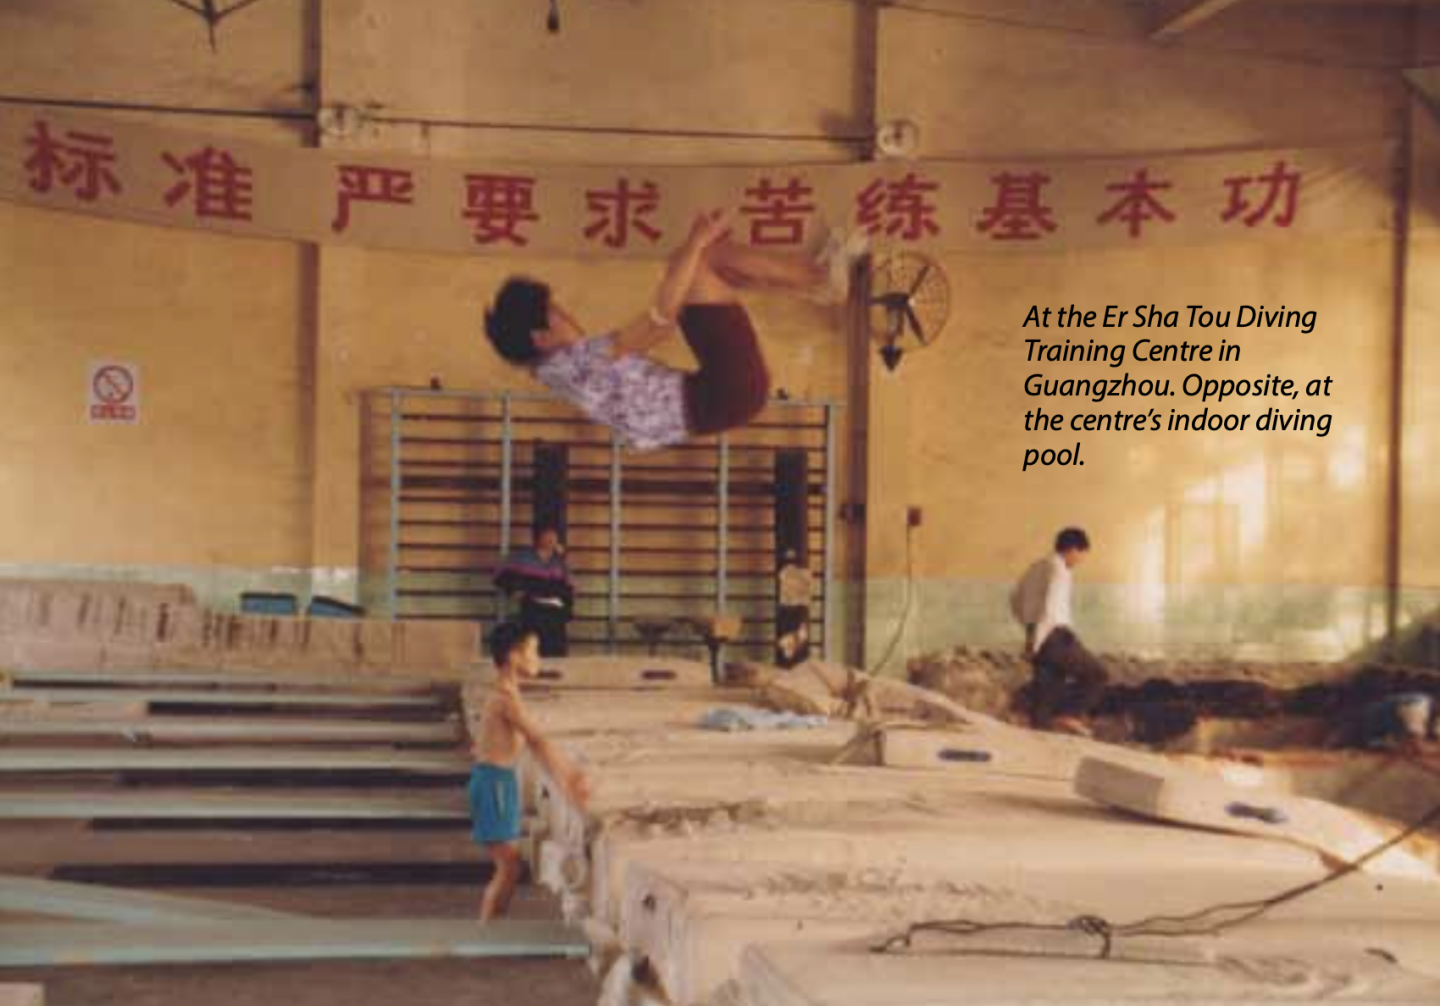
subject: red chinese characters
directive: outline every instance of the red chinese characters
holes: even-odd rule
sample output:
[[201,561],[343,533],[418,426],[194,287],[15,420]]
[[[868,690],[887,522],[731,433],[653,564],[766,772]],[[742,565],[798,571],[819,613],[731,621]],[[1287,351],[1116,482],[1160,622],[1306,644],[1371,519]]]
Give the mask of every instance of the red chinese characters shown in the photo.
[[622,249],[629,246],[632,231],[653,244],[661,238],[662,232],[646,219],[659,207],[660,193],[655,182],[645,181],[633,188],[629,179],[621,178],[614,189],[586,190],[586,209],[591,215],[591,220],[583,231],[585,238],[593,242],[598,238],[609,248]]
[[936,218],[937,207],[925,197],[938,191],[940,183],[924,179],[912,172],[896,182],[878,178],[856,196],[857,223],[873,236],[883,235],[908,242],[939,235],[941,230]]
[[1140,169],[1130,181],[1106,185],[1107,191],[1124,193],[1120,201],[1096,218],[1098,223],[1105,224],[1118,220],[1128,224],[1130,238],[1140,238],[1145,222],[1156,219],[1169,224],[1176,219],[1176,215],[1162,204],[1152,193],[1173,187],[1171,182],[1150,181],[1147,169]]
[[537,182],[534,177],[490,174],[466,174],[465,179],[465,201],[462,216],[473,223],[475,243],[484,245],[506,242],[522,247],[529,244],[529,237],[520,232],[522,225],[538,222],[540,218],[534,207],[534,192]]
[[1056,230],[1058,226],[1053,217],[1053,210],[1041,201],[1041,188],[1052,180],[1049,175],[1037,171],[1027,174],[1012,174],[1006,171],[990,179],[997,187],[996,202],[985,210],[981,220],[977,223],[977,230],[990,236],[994,240],[1036,240]]
[[362,202],[401,205],[414,205],[414,185],[413,172],[406,170],[347,164],[339,166],[336,214],[331,224],[332,232],[341,233],[349,228],[352,202]]
[[[1224,183],[1230,191],[1227,208],[1221,214],[1222,221],[1228,224],[1239,218],[1247,227],[1254,227],[1268,216],[1273,216],[1272,222],[1275,227],[1287,228],[1294,222],[1297,212],[1299,191],[1302,178],[1300,172],[1288,169],[1285,160],[1279,160],[1268,173],[1258,176],[1237,176],[1224,179]],[[1264,186],[1264,197],[1258,206],[1252,206],[1245,197],[1245,191],[1253,185]],[[1274,213],[1277,203],[1281,204],[1280,213]]]
[[812,200],[815,191],[801,179],[792,177],[785,186],[777,185],[768,178],[762,178],[756,185],[744,190],[747,201],[740,206],[739,213],[749,218],[749,242],[758,246],[797,246],[802,243],[808,218],[818,208]]
[[67,131],[63,142],[53,136],[46,120],[36,120],[26,144],[32,152],[24,163],[32,191],[48,194],[57,184],[68,187],[79,200],[94,203],[105,191],[117,196],[123,188],[112,168],[117,162],[113,138],[97,133]]
[[253,170],[241,164],[227,151],[208,146],[182,159],[169,152],[163,154],[164,162],[180,177],[164,195],[164,203],[173,207],[182,200],[192,198],[194,215],[203,218],[251,221],[253,217]]

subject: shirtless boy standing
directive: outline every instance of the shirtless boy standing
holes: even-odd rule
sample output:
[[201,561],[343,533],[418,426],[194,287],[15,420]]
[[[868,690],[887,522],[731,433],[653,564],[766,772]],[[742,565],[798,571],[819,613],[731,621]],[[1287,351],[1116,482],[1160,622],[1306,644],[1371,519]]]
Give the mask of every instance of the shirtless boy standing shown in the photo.
[[482,897],[479,916],[484,922],[504,913],[517,884],[522,862],[517,842],[521,833],[521,807],[515,765],[522,748],[527,746],[533,756],[572,802],[583,808],[588,798],[588,783],[583,772],[555,750],[525,710],[519,691],[520,680],[535,677],[539,671],[538,638],[534,631],[508,621],[495,627],[488,643],[499,677],[472,730],[474,763],[468,785],[474,839],[489,852],[495,872]]

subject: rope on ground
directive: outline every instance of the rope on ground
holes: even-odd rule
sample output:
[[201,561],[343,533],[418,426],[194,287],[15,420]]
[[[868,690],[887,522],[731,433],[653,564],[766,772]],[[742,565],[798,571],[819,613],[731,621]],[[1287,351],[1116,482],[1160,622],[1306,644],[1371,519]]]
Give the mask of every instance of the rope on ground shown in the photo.
[[873,947],[874,953],[892,953],[910,949],[915,937],[924,933],[969,936],[1000,931],[1059,932],[1080,932],[1098,937],[1101,941],[1096,957],[1105,959],[1111,956],[1115,938],[1145,936],[1166,937],[1213,936],[1251,921],[1281,905],[1296,900],[1361,869],[1364,865],[1434,824],[1440,821],[1440,804],[1436,804],[1428,812],[1393,836],[1373,847],[1358,858],[1341,864],[1319,879],[1286,890],[1272,897],[1242,902],[1218,904],[1190,913],[1178,915],[1156,915],[1117,925],[1097,915],[1081,915],[1062,924],[1014,922],[989,923],[966,919],[925,921],[911,925],[904,931]]
[[726,815],[733,821],[763,813],[763,801],[757,800],[740,801],[711,801],[679,806],[657,807],[653,806],[625,808],[602,815],[601,824],[606,827],[624,824],[643,826],[657,826],[671,831],[686,824],[705,825],[718,814]]

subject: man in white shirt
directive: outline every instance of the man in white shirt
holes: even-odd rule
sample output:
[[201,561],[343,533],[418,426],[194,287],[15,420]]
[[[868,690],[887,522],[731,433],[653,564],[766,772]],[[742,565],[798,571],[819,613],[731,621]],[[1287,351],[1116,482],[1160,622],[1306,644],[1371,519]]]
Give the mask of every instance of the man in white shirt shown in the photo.
[[1082,528],[1064,528],[1056,537],[1054,552],[1031,565],[1022,576],[1011,595],[1012,613],[1026,631],[1025,654],[1034,664],[1034,674],[1028,691],[1032,723],[1037,727],[1046,728],[1058,716],[1083,716],[1093,711],[1102,697],[1108,676],[1102,663],[1083,646],[1071,627],[1072,569],[1085,558],[1091,543]]

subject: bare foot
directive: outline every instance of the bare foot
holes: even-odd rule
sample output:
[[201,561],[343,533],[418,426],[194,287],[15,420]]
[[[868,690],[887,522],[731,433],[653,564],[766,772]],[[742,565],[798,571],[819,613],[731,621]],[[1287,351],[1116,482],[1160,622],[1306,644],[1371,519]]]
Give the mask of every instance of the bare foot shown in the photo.
[[1050,724],[1050,730],[1054,732],[1088,738],[1093,737],[1093,732],[1087,724],[1074,717],[1066,716],[1053,719]]

